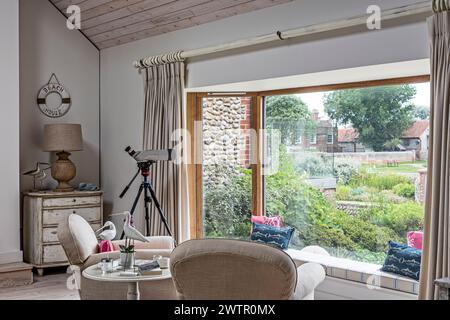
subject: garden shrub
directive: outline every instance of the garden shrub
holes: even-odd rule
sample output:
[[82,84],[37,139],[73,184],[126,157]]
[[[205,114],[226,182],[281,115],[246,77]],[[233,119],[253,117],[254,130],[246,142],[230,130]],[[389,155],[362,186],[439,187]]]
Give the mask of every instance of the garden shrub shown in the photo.
[[399,240],[394,231],[388,228],[382,226],[378,226],[360,218],[352,216],[342,211],[336,210],[332,217],[332,222],[335,228],[341,229],[347,237],[348,237],[361,248],[369,250],[373,252],[383,252],[387,247],[388,240]]
[[335,162],[334,169],[334,175],[336,176],[337,180],[338,183],[346,185],[349,183],[352,177],[358,174],[359,170],[359,166],[356,164],[347,160],[340,160]]
[[246,178],[247,174],[243,172],[242,175],[230,178],[230,183],[225,184],[214,187],[207,187],[204,192],[205,210],[205,232],[208,237],[221,237],[248,238],[251,226],[250,222],[251,214],[251,180]]
[[352,190],[352,188],[348,186],[344,185],[338,185],[336,191],[336,199],[342,201],[348,201],[351,199],[350,197]]
[[295,159],[295,170],[301,175],[306,175],[309,177],[321,177],[330,176],[333,174],[332,169],[332,165],[331,161],[324,156],[319,154],[311,153],[304,153],[299,156],[297,155]]
[[408,177],[396,174],[383,174],[383,175],[365,172],[361,172],[357,175],[354,175],[350,180],[349,184],[354,187],[365,186],[371,187],[375,188],[379,190],[392,190],[396,186],[400,184],[406,184],[411,182]]
[[392,189],[394,193],[395,194],[402,197],[414,199],[415,197],[415,187],[413,184],[409,183],[402,183],[397,185]]
[[360,212],[359,216],[373,224],[386,227],[392,229],[400,238],[402,243],[406,242],[406,236],[407,232],[420,230],[423,228],[424,220],[424,208],[419,204],[412,201],[398,204],[381,203],[366,210]]

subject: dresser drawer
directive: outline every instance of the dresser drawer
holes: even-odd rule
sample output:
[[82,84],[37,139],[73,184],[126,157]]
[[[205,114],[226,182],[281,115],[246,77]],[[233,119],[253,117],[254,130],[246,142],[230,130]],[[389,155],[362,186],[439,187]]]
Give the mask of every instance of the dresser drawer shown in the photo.
[[84,205],[100,205],[101,201],[101,197],[99,196],[94,196],[90,197],[79,197],[57,198],[51,198],[43,199],[43,206],[44,208],[53,207],[62,207]]
[[[43,235],[42,233],[43,238],[42,240],[44,244],[59,242],[58,234],[58,228],[56,227],[50,228],[43,228]],[[100,224],[91,224],[91,228],[92,227],[94,231],[100,229],[102,225]]]
[[43,263],[56,263],[67,262],[67,258],[63,248],[59,245],[49,245],[43,247]]
[[76,214],[81,216],[89,222],[94,222],[102,220],[101,213],[101,207],[92,207],[88,208],[83,208],[63,209],[59,209],[43,210],[43,225],[57,225],[65,220],[71,214]]

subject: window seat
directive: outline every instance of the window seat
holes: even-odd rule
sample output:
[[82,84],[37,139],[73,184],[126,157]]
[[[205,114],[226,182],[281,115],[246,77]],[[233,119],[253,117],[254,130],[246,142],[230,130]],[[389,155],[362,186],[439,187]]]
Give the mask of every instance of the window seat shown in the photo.
[[418,294],[419,283],[412,279],[393,274],[380,271],[381,266],[379,265],[361,262],[340,258],[332,257],[328,255],[293,249],[289,249],[285,251],[293,259],[297,266],[310,262],[321,264],[325,268],[327,277],[336,278],[366,284],[370,289],[382,288],[397,291],[414,295]]

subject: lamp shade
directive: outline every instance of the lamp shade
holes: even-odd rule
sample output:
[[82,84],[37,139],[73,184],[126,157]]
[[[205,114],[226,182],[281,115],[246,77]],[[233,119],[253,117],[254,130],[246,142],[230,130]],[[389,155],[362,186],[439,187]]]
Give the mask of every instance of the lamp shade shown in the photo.
[[51,124],[44,126],[44,137],[43,150],[48,152],[73,151],[83,151],[82,130],[80,124]]

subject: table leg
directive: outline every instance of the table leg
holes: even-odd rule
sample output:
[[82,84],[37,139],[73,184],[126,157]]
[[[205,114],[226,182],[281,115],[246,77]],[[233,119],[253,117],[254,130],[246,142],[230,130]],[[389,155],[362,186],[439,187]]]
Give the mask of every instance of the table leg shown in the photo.
[[129,284],[128,282],[128,287],[127,300],[140,300],[140,297],[139,286],[138,282],[130,282]]

